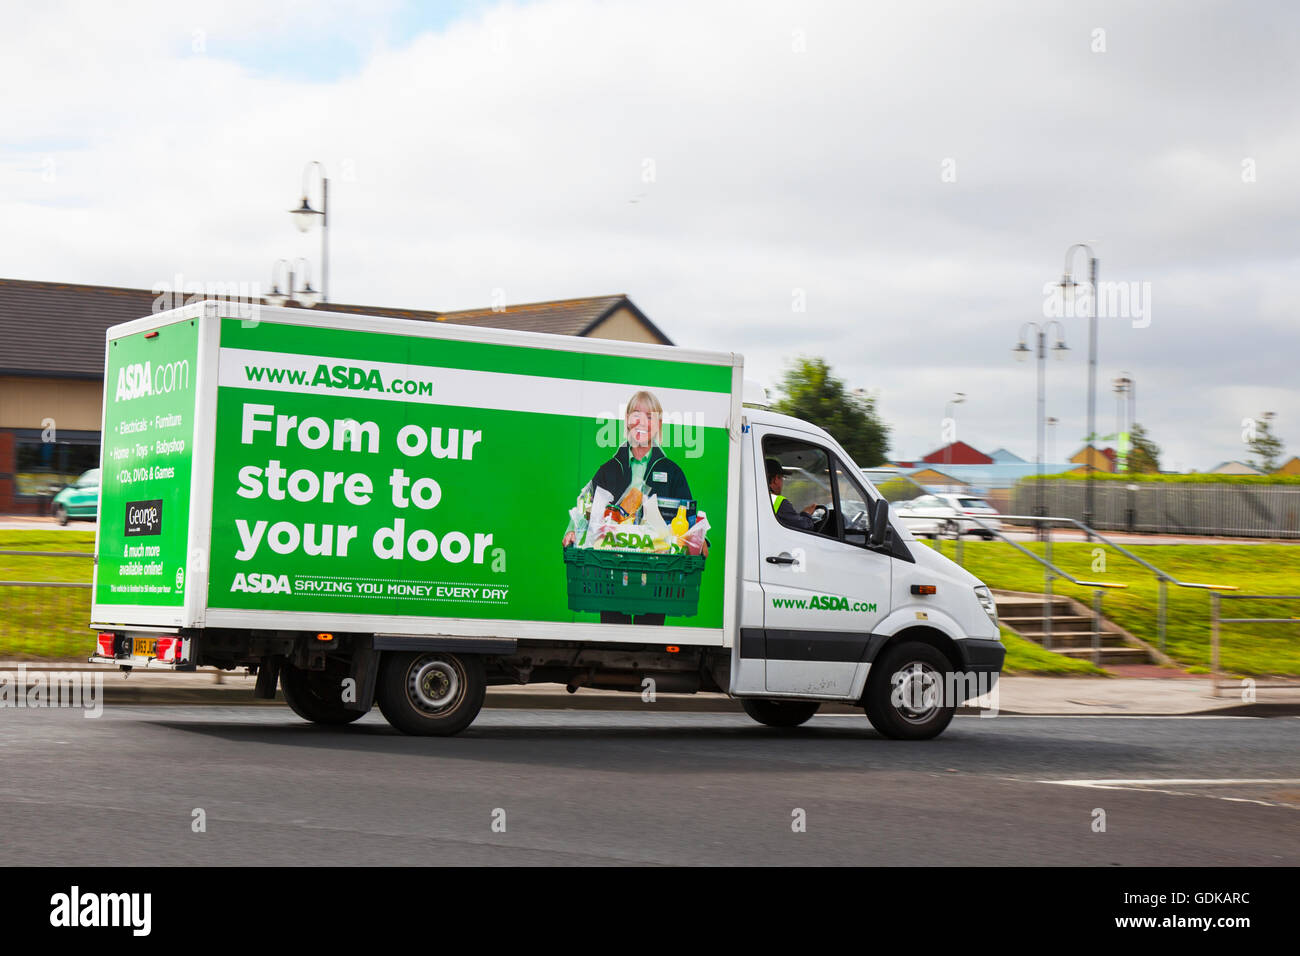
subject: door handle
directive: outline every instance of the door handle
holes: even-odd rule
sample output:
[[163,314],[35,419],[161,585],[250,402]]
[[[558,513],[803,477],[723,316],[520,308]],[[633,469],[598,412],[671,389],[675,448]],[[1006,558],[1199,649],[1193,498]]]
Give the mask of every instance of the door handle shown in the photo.
[[784,564],[791,565],[796,563],[796,559],[792,556],[783,553],[783,554],[775,556],[766,556],[766,562],[774,564]]

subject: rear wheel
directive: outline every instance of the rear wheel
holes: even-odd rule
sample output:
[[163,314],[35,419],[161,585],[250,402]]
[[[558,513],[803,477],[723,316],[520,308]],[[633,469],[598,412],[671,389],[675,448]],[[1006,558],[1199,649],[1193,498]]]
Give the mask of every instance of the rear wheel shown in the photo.
[[909,641],[887,649],[870,668],[863,704],[870,722],[881,733],[890,738],[916,740],[933,738],[945,730],[956,712],[956,703],[945,699],[946,677],[952,666],[945,655],[936,648],[920,642]]
[[485,697],[486,683],[483,661],[479,656],[442,653],[390,652],[385,654],[378,679],[377,694],[380,709],[390,724],[403,733],[426,736],[451,736],[466,728],[478,715]]
[[744,710],[752,718],[758,722],[768,726],[786,728],[798,726],[808,721],[816,713],[820,706],[818,702],[770,699],[744,698],[741,702]]
[[341,725],[353,722],[364,716],[364,712],[346,708],[343,701],[343,680],[349,675],[335,663],[323,671],[304,670],[286,662],[281,669],[280,684],[286,702],[297,715],[311,722],[330,725]]

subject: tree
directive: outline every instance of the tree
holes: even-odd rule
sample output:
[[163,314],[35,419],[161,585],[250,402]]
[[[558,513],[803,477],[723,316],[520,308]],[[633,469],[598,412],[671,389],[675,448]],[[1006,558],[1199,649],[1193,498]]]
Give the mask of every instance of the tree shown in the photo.
[[885,462],[888,449],[888,429],[878,416],[873,399],[860,391],[850,391],[842,380],[834,376],[828,363],[822,358],[800,357],[787,367],[780,388],[784,396],[773,406],[776,411],[802,419],[823,428],[837,440],[860,467],[873,467]]
[[1270,474],[1278,469],[1284,446],[1282,441],[1271,431],[1271,424],[1274,414],[1266,411],[1254,425],[1253,436],[1247,443],[1255,458],[1249,463],[1266,474]]
[[1158,474],[1160,470],[1159,461],[1160,447],[1150,439],[1144,427],[1140,424],[1134,422],[1130,434],[1130,448],[1128,453],[1127,470],[1132,473]]

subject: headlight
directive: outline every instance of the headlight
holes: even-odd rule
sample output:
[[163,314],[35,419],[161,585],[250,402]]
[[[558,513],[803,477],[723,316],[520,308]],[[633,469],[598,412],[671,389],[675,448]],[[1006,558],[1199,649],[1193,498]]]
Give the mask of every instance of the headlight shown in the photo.
[[981,605],[996,628],[998,621],[996,602],[989,588],[983,585],[979,585],[974,588],[975,593]]

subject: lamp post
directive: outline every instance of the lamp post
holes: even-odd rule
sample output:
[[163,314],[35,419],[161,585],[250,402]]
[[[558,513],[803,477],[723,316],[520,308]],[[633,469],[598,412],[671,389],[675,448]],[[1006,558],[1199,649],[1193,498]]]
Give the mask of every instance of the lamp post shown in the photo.
[[[1135,383],[1130,373],[1123,370],[1112,382],[1117,401],[1116,413],[1117,417],[1116,431],[1122,469],[1127,472],[1133,471],[1131,462],[1132,442],[1131,434],[1134,422],[1135,394]],[[1125,400],[1127,396],[1127,416],[1125,416]]]
[[[949,421],[955,422],[952,417],[952,410],[954,406],[964,403],[966,397],[964,393],[956,392],[950,400],[946,403],[944,423],[946,432]],[[944,455],[945,476],[947,477],[947,468],[951,462],[951,447],[957,438],[954,426],[951,440],[945,442]]]
[[[1063,296],[1068,296],[1076,285],[1072,277],[1071,266],[1075,251],[1084,250],[1089,260],[1090,283],[1092,294],[1092,305],[1089,328],[1088,395],[1087,424],[1087,447],[1095,452],[1095,410],[1096,388],[1098,297],[1098,272],[1099,262],[1090,246],[1084,243],[1076,243],[1068,248],[1065,255],[1065,264],[1061,283]],[[1085,469],[1086,487],[1083,523],[1091,528],[1094,511],[1095,482],[1092,455],[1085,455]]]
[[[322,301],[321,294],[311,286],[310,273],[310,266],[306,259],[300,258],[291,263],[288,259],[281,258],[274,263],[272,269],[271,292],[264,297],[271,306],[280,307],[292,302],[306,308],[312,308]],[[297,274],[305,275],[304,283],[300,288],[295,288],[295,278]],[[277,281],[278,276],[286,277],[285,288],[282,292]],[[300,262],[302,270],[299,274],[294,271]]]
[[[300,205],[290,211],[299,230],[304,233],[310,231],[319,220],[321,227],[321,244],[322,284],[319,301],[328,302],[328,281],[329,269],[328,246],[328,181],[323,164],[317,161],[310,161],[303,170],[303,193]],[[310,174],[313,168],[317,170],[321,185],[321,210],[313,209],[308,200]]]
[[[1043,481],[1044,449],[1046,419],[1045,412],[1045,376],[1046,340],[1048,332],[1055,326],[1057,339],[1051,350],[1059,361],[1068,349],[1065,343],[1063,329],[1059,322],[1052,320],[1044,325],[1031,321],[1021,326],[1018,345],[1012,351],[1018,361],[1024,361],[1032,351],[1037,355],[1037,450],[1036,515],[1040,517],[1046,516],[1043,501]],[[1031,328],[1035,337],[1035,349],[1026,346],[1027,333]],[[1042,527],[1040,523],[1038,530],[1041,535]]]

